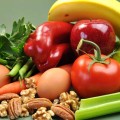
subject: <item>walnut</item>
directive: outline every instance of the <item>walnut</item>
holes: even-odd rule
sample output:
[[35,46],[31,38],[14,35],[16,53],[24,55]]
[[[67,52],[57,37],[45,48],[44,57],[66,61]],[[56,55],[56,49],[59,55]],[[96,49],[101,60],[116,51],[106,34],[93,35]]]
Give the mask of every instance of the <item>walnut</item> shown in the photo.
[[0,107],[0,117],[6,117],[8,115],[7,111],[8,105],[7,100],[6,102],[5,100],[1,102]]
[[26,106],[26,104],[22,104],[22,110],[20,115],[21,117],[25,117],[29,116],[29,112]]
[[55,105],[59,104],[59,103],[64,106],[68,108],[70,108],[70,107],[65,101],[60,103],[60,99],[59,101],[59,99],[54,99],[53,104]]
[[53,104],[59,104],[59,99],[54,99]]
[[45,107],[41,107],[36,111],[37,112],[33,114],[32,117],[34,120],[52,120],[52,116],[54,116],[54,112],[51,110],[47,110],[47,108]]
[[25,78],[26,88],[36,88],[37,87],[36,84],[35,80],[31,78]]
[[35,96],[37,92],[35,88],[30,88],[28,89],[22,90],[20,93],[22,100],[23,103],[25,103],[31,99],[35,98]]
[[60,105],[62,105],[70,109],[71,109],[69,104],[66,102],[61,102]]
[[65,106],[69,108],[75,112],[75,111],[79,109],[79,99],[77,95],[74,91],[70,91],[70,93],[66,92],[61,93],[59,99],[60,104]]

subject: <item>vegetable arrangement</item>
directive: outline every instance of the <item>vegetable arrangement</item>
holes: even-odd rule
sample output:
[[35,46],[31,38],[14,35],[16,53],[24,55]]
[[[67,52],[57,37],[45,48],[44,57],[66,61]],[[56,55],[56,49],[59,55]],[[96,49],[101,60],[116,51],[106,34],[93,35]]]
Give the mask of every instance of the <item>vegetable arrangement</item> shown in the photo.
[[[12,32],[11,34],[5,32],[5,25],[0,25],[0,96],[0,101],[9,99],[8,108],[5,108],[9,115],[10,119],[15,119],[20,116],[29,116],[30,109],[36,109],[36,112],[32,115],[33,119],[42,119],[43,114],[38,115],[44,108],[45,113],[44,114],[49,116],[43,119],[49,120],[54,119],[54,117],[72,120],[81,120],[88,119],[118,112],[120,112],[120,76],[119,78],[120,70],[120,39],[119,41],[120,33],[120,24],[118,21],[120,18],[120,3],[115,0],[111,2],[108,0],[102,2],[99,0],[96,1],[92,0],[61,0],[55,2],[50,8],[48,16],[48,21],[43,23],[36,27],[30,23],[25,23],[24,18],[18,20],[18,22],[14,22]],[[107,11],[110,11],[110,15],[98,10],[98,7]],[[19,107],[11,104],[16,102],[15,100],[19,101]],[[21,99],[15,99],[13,93],[18,95]],[[23,114],[22,107],[24,106],[27,114]],[[78,6],[88,7],[88,9],[82,9]],[[14,107],[20,111],[19,113],[13,110]],[[114,13],[114,20],[109,16]],[[50,109],[54,114],[48,112]],[[114,3],[115,7],[110,8]],[[91,7],[96,9],[96,13],[94,9],[90,9]],[[67,5],[65,11],[64,5]],[[11,112],[11,106],[12,108],[12,115]],[[7,116],[7,114],[2,116]]]

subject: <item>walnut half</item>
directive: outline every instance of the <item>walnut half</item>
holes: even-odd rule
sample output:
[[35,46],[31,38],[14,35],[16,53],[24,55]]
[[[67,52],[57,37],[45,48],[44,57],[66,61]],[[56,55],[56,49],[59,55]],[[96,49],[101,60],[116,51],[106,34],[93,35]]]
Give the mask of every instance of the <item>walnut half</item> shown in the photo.
[[34,120],[52,120],[52,116],[54,116],[54,112],[51,110],[47,110],[47,108],[45,107],[41,107],[36,111],[37,112],[33,114],[32,117]]
[[79,103],[79,99],[77,95],[74,91],[70,91],[68,94],[68,92],[64,92],[60,94],[59,99],[55,99],[54,102],[54,104],[60,104],[70,109],[75,112],[75,111],[79,109],[80,104]]
[[0,117],[6,117],[7,115],[8,104],[7,101],[5,101],[5,100],[1,102],[0,107]]

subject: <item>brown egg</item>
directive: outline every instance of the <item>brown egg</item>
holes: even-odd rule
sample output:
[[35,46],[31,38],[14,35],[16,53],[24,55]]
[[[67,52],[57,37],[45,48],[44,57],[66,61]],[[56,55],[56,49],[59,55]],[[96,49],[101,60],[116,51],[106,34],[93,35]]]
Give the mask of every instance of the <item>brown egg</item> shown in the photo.
[[59,96],[62,92],[66,92],[70,89],[71,83],[70,74],[65,70],[61,68],[52,68],[48,70],[43,73],[40,78],[38,82],[37,88],[37,92],[39,97],[43,97],[47,98],[51,100],[53,100],[59,97]]

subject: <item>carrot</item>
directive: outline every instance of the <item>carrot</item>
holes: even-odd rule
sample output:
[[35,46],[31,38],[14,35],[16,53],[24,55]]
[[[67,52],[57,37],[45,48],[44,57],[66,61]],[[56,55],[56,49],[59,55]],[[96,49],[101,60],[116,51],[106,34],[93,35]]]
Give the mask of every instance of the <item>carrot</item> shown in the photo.
[[[0,88],[0,95],[7,93],[14,93],[18,94],[22,91],[21,90],[27,89],[26,88],[24,80],[21,80],[21,82],[19,81],[14,82],[7,84]],[[39,73],[35,75],[28,78],[34,79],[36,81],[36,85],[37,85],[39,78],[40,77],[42,73]]]
[[36,82],[36,86],[38,83],[39,79],[42,74],[43,73],[39,73],[35,74],[35,75],[30,77],[30,78],[35,80]]
[[[14,82],[7,84],[0,88],[0,96],[1,94],[10,93],[14,93],[19,94],[22,90],[26,89],[26,86],[24,80],[21,80],[21,82],[19,81]],[[40,73],[36,74],[28,78],[34,79],[36,82],[36,86],[38,83],[38,81],[40,77],[42,74],[43,73]],[[65,70],[69,73],[70,73],[72,65],[70,64],[65,65],[59,67]]]

